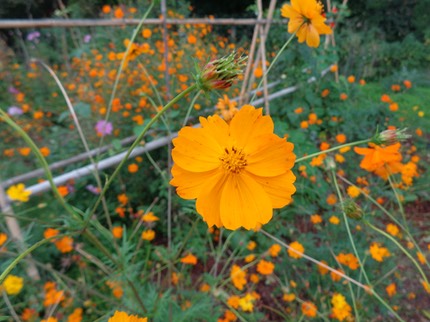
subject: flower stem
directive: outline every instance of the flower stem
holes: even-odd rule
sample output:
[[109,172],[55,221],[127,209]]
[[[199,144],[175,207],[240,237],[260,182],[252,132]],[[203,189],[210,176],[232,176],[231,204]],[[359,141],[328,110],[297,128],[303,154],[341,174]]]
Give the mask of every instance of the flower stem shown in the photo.
[[39,247],[53,240],[53,239],[57,239],[65,236],[69,236],[66,234],[61,234],[63,235],[58,235],[48,238],[41,240],[30,247],[18,255],[8,266],[1,274],[0,277],[0,285],[1,285],[6,277],[20,261],[28,255],[33,251]]
[[308,260],[320,266],[325,268],[338,275],[353,283],[362,288],[371,295],[375,296],[378,300],[381,303],[400,321],[405,322],[393,309],[390,305],[383,300],[376,292],[374,289],[359,282],[355,280],[341,272],[336,270],[325,264],[307,255],[296,250],[285,243],[281,240],[270,234],[262,229],[258,230],[265,235],[281,245],[286,248]]
[[405,228],[409,235],[409,230],[407,224],[406,218],[402,202],[396,188],[395,188],[392,176],[387,166],[388,174],[388,179],[391,187],[393,191],[400,210]]
[[[275,64],[279,58],[280,56],[287,47],[292,40],[295,36],[297,32],[296,30],[285,43],[279,51],[273,60],[270,64],[268,68],[263,76],[260,81],[257,87],[256,86],[257,89],[260,88],[263,82],[263,81],[267,76],[272,68]],[[256,97],[257,93],[257,91],[256,91],[250,101],[252,103]],[[301,26],[297,29],[298,30],[299,30]]]
[[298,163],[303,161],[317,156],[323,154],[338,150],[342,148],[347,147],[353,146],[370,142],[373,139],[367,139],[363,140],[350,143],[345,144],[338,146],[322,151],[318,152],[308,155],[304,156],[300,158],[296,159],[295,163]]
[[28,144],[32,151],[35,155],[44,171],[46,177],[55,196],[63,207],[73,218],[77,219],[81,219],[71,206],[67,203],[63,197],[59,192],[53,180],[53,177],[48,164],[46,160],[41,153],[39,149],[34,142],[24,130],[10,118],[8,114],[1,109],[0,110],[0,119],[2,119],[20,135],[24,141]]
[[[353,238],[351,232],[349,225],[348,218],[344,210],[342,208],[342,212],[345,223],[345,225],[354,253],[357,258],[362,272],[368,285],[371,285],[368,277],[364,268],[363,264],[359,255]],[[343,198],[341,193],[339,187],[336,177],[335,171],[332,168],[331,174],[332,172],[332,177],[335,188],[340,202],[342,206],[343,203]]]
[[258,230],[265,235],[281,245],[289,250],[290,250],[296,254],[301,256],[306,259],[322,267],[323,267],[349,281],[364,289],[365,291],[369,291],[373,294],[374,293],[372,289],[370,287],[363,284],[355,280],[341,272],[307,255],[296,250],[292,247],[285,243],[281,240],[270,234],[262,229]]
[[[92,209],[91,214],[94,214],[97,208],[100,203],[101,199],[106,193],[111,184],[118,174],[120,170],[126,162],[128,158],[134,149],[140,142],[145,135],[153,124],[168,110],[182,98],[197,88],[196,83],[186,89],[175,97],[160,110],[148,123],[127,151],[125,156],[115,169],[112,174],[106,182],[103,189],[100,194],[95,204]],[[88,217],[91,218],[91,216]]]
[[[341,176],[337,175],[339,179],[340,179],[346,183],[355,187],[360,190],[361,193],[368,199],[385,214],[399,226],[402,231],[404,231],[412,242],[419,252],[423,253],[420,247],[412,235],[409,231],[409,229],[407,229],[385,208],[380,204],[372,197],[368,194],[364,190],[357,186],[353,183],[345,178]],[[430,264],[426,260],[426,264],[429,269],[430,269]]]
[[376,227],[366,220],[363,221],[371,228],[377,232],[381,234],[392,241],[413,263],[416,267],[420,273],[426,283],[428,283],[428,280],[425,274],[422,269],[418,263],[413,257],[397,240],[387,233],[380,229]]

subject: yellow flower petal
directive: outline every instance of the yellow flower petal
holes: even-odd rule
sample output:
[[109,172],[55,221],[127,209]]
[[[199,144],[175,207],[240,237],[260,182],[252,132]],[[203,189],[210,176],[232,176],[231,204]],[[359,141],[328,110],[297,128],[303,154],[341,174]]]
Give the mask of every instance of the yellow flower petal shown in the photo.
[[253,146],[249,146],[249,148],[256,151],[249,154],[248,163],[245,171],[247,171],[262,177],[267,176],[277,176],[283,174],[287,170],[291,169],[294,166],[295,156],[292,152],[293,148],[293,145],[278,137],[272,135],[260,136],[259,140],[254,142]]
[[251,175],[254,180],[260,184],[269,196],[271,200],[273,208],[281,208],[289,204],[292,200],[291,196],[295,193],[296,189],[293,184],[295,182],[296,178],[292,171],[289,171],[284,174],[274,177],[262,177]]
[[262,187],[253,179],[250,176],[243,174],[235,176],[229,176],[225,183],[221,198],[221,204],[220,208],[221,212],[221,222],[226,228],[234,230],[243,227],[246,229],[252,229],[256,228],[258,224],[266,224],[272,217],[272,205],[269,197]]
[[176,191],[179,196],[184,199],[188,200],[197,198],[201,192],[203,188],[212,177],[215,176],[218,170],[216,169],[211,171],[203,172],[192,172],[185,170],[181,168],[175,164],[171,171],[173,178],[170,182],[170,184],[177,187]]

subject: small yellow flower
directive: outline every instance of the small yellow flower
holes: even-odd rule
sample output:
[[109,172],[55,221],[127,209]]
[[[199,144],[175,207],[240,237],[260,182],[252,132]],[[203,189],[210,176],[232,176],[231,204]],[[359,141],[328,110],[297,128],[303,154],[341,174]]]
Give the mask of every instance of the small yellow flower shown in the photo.
[[303,314],[308,317],[316,317],[318,311],[316,305],[311,302],[307,301],[308,302],[303,302],[301,308]]
[[311,215],[311,222],[315,225],[321,223],[322,223],[323,220],[321,216],[317,214],[313,214],[315,215]]
[[290,293],[292,294],[284,294],[283,296],[283,300],[287,302],[291,302],[295,300],[296,297],[294,293]]
[[11,200],[21,201],[22,202],[27,202],[29,199],[30,194],[31,196],[31,191],[25,190],[25,185],[21,183],[9,187],[6,192],[8,196]]
[[417,252],[417,257],[420,263],[423,265],[426,263],[426,258],[424,254],[420,252]]
[[384,257],[388,257],[391,255],[388,249],[384,247],[381,247],[379,243],[372,243],[369,250],[371,255],[373,259],[379,262],[383,262],[384,258]]
[[386,227],[386,231],[391,235],[395,237],[396,236],[398,236],[399,232],[400,232],[398,226],[394,224],[389,223]]
[[[297,241],[295,241],[289,244],[289,245],[292,249],[289,249],[288,248],[288,253],[290,257],[297,259],[301,258],[302,257],[305,250],[302,244],[301,244]],[[298,252],[295,252],[292,250],[293,249],[296,251]]]
[[246,275],[247,277],[246,271],[242,270],[238,265],[233,265],[230,273],[230,277],[233,283],[233,284],[238,290],[242,290],[246,284],[247,282]]
[[351,198],[355,198],[359,196],[361,192],[359,188],[356,186],[350,186],[347,188],[347,192],[348,194]]
[[150,229],[148,230],[143,231],[141,237],[143,240],[152,241],[155,237],[155,231]]
[[141,218],[142,221],[150,223],[150,222],[154,222],[159,220],[159,218],[152,213],[154,212],[150,212],[148,213],[143,215]]
[[251,255],[247,255],[245,258],[245,262],[248,263],[252,262],[255,258],[255,255],[253,254],[249,254]]
[[277,257],[279,253],[281,250],[281,246],[278,244],[274,244],[268,249],[270,250],[268,250],[271,257]]
[[181,258],[181,263],[191,265],[196,265],[198,260],[197,257],[190,253],[185,256],[186,257]]
[[141,318],[137,316],[132,315],[128,315],[126,312],[116,311],[115,310],[115,314],[111,317],[109,318],[108,322],[147,322],[147,318]]
[[271,262],[263,260],[259,260],[261,261],[257,264],[257,272],[258,272],[263,275],[268,275],[272,274],[275,267],[275,265]]
[[340,219],[336,216],[332,215],[334,216],[332,216],[329,218],[329,222],[332,224],[337,225],[340,223]]
[[389,297],[391,297],[397,293],[396,290],[396,284],[394,283],[389,284],[386,288],[386,291]]
[[5,292],[9,295],[15,295],[19,294],[24,284],[24,279],[20,277],[13,275],[8,275],[4,280],[2,284],[2,286]]

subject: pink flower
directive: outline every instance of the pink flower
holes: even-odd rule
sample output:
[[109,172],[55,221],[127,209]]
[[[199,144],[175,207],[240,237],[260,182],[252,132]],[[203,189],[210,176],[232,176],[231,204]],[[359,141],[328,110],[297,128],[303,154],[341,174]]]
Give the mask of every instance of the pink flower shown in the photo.
[[109,122],[104,120],[101,120],[97,122],[95,126],[95,130],[97,131],[97,135],[99,136],[103,136],[112,134],[112,132],[113,128],[112,123]]

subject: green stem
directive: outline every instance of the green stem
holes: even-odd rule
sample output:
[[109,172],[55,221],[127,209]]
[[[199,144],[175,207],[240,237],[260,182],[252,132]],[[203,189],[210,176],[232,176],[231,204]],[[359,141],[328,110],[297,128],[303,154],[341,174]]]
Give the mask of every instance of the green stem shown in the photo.
[[392,241],[413,263],[416,267],[420,273],[422,277],[426,283],[429,283],[427,277],[418,263],[410,253],[406,251],[406,249],[395,239],[390,235],[384,231],[376,227],[366,220],[363,221],[371,228],[377,232],[381,234]]
[[63,235],[58,235],[48,238],[42,240],[36,243],[24,251],[15,258],[3,272],[0,276],[0,285],[1,285],[6,277],[17,265],[20,261],[39,247],[53,240],[53,239],[57,239],[62,237],[69,236],[66,234],[61,234]]
[[401,203],[400,197],[394,185],[393,178],[392,178],[388,168],[387,167],[388,175],[388,179],[391,187],[393,191],[397,202],[402,216],[404,226],[408,233],[409,235],[409,230],[407,224],[406,218],[402,202]]
[[[423,253],[423,252],[418,244],[415,240],[411,233],[410,234],[409,229],[406,229],[389,211],[380,204],[372,197],[359,187],[345,178],[341,176],[337,175],[342,181],[359,189],[362,194],[368,199],[394,222],[399,226],[402,231],[406,233],[406,234],[412,242],[419,252]],[[430,265],[428,261],[426,261],[426,265],[430,270]]]
[[140,142],[152,125],[168,110],[182,98],[197,88],[196,83],[179,94],[163,107],[148,123],[127,151],[125,156],[115,169],[114,171],[107,181],[96,202],[92,209],[91,214],[94,214],[97,208],[100,203],[101,199],[106,193],[111,184],[118,174],[120,170],[127,161],[130,155],[134,149]]
[[363,140],[350,143],[345,144],[338,146],[322,151],[318,152],[308,155],[304,156],[300,158],[296,159],[295,163],[298,163],[311,158],[334,151],[347,147],[353,146],[366,143],[371,142],[372,139],[367,139]]
[[77,219],[81,219],[77,214],[72,208],[65,200],[59,192],[53,180],[53,177],[48,164],[43,156],[34,142],[25,131],[10,118],[7,113],[0,109],[0,115],[2,119],[18,133],[29,146],[36,157],[40,163],[41,167],[44,169],[46,177],[55,196],[64,208],[73,218]]
[[184,119],[183,126],[184,128],[186,125],[188,120],[194,105],[196,101],[202,92],[203,91],[198,91],[197,93],[192,100],[189,107],[187,111],[187,113]]
[[[263,81],[267,76],[272,68],[275,64],[279,58],[280,56],[287,47],[292,40],[295,36],[297,32],[296,30],[290,37],[278,52],[274,59],[273,60],[270,64],[268,68],[258,84],[257,89],[260,88],[263,82]],[[251,103],[253,102],[256,97],[257,93],[257,91],[256,90],[253,96],[252,95]],[[302,25],[297,29],[298,31]]]
[[[364,268],[363,264],[359,255],[353,238],[351,232],[349,225],[348,218],[344,210],[342,208],[342,212],[345,223],[345,225],[349,239],[355,255],[359,261],[360,269],[362,272],[368,285],[371,286],[371,284],[367,275]],[[343,198],[341,193],[339,187],[334,170],[332,169],[331,174],[332,172],[332,177],[341,206],[343,203]]]

